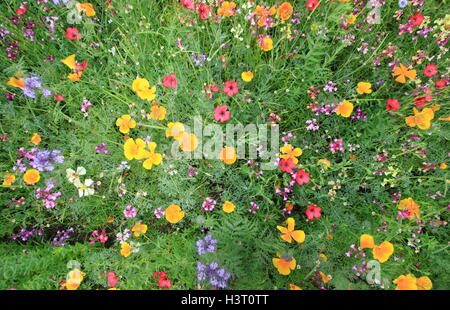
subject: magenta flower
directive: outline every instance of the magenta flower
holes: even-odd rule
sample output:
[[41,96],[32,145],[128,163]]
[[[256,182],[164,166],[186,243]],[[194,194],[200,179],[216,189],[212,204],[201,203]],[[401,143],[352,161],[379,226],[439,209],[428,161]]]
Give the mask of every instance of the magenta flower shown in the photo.
[[165,88],[171,88],[175,89],[177,86],[178,81],[176,79],[176,75],[173,73],[171,73],[163,78],[163,84]]
[[134,218],[136,216],[137,212],[136,208],[132,207],[131,205],[127,205],[124,211],[124,216],[127,218]]
[[217,106],[214,110],[214,120],[219,121],[223,123],[229,120],[231,115],[231,113],[228,109],[228,106],[226,105],[220,105],[222,106]]

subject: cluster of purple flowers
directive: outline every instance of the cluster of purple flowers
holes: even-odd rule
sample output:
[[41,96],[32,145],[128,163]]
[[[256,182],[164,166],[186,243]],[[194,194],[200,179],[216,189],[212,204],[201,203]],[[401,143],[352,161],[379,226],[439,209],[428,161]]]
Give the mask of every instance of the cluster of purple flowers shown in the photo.
[[43,24],[47,29],[48,33],[50,34],[49,39],[52,40],[56,40],[55,36],[52,34],[56,32],[56,23],[59,19],[58,17],[54,16],[43,16]]
[[[293,194],[293,188],[296,183],[296,173],[294,172],[289,175],[291,175],[291,179],[289,182],[288,186],[284,187],[283,191],[277,188],[275,191],[275,192],[283,197],[283,201],[294,200],[298,198],[294,195]],[[292,195],[292,197],[288,197],[290,196],[291,193]]]
[[18,238],[23,241],[27,241],[29,237],[30,237],[36,233],[38,236],[42,236],[43,234],[42,230],[40,229],[36,229],[34,228],[28,231],[26,228],[22,228],[17,234],[12,235],[11,239],[14,240],[18,239]]
[[189,177],[193,177],[197,175],[198,175],[198,173],[194,167],[189,167],[188,170],[187,176]]
[[35,147],[28,151],[23,147],[22,147],[18,149],[17,154],[20,157],[16,159],[16,163],[12,170],[16,171],[17,169],[22,173],[24,173],[27,169],[26,164],[31,165],[30,161],[28,160],[33,160],[35,154],[38,150],[39,149]]
[[224,269],[219,267],[218,262],[214,261],[209,264],[205,264],[199,261],[198,263],[197,261],[198,281],[201,282],[203,281],[207,282],[215,287],[223,289],[227,287],[227,281],[231,278],[231,274]]
[[59,192],[50,193],[54,186],[53,184],[47,184],[47,186],[45,189],[39,188],[36,191],[36,198],[38,199],[42,199],[43,201],[44,206],[48,209],[55,208],[56,206],[56,201],[57,197],[61,196],[61,192],[57,191]]
[[54,248],[55,247],[60,246],[64,246],[66,245],[65,240],[71,238],[71,236],[70,234],[75,230],[73,229],[75,228],[71,227],[65,230],[58,230],[56,236],[54,237],[52,243]]
[[342,139],[333,139],[333,142],[330,142],[329,146],[330,150],[333,154],[337,152],[338,151],[344,152],[343,141]]
[[322,114],[329,115],[334,114],[338,105],[338,103],[326,104],[321,104],[317,102],[317,103],[312,104],[309,106],[308,107],[313,113],[314,111],[314,115],[318,116]]
[[204,238],[197,241],[196,240],[197,252],[200,255],[204,255],[206,252],[213,253],[216,251],[216,245],[218,242],[218,240],[214,239],[213,238],[211,234],[207,234]]
[[317,120],[315,119],[310,119],[312,120],[307,120],[306,123],[308,126],[306,128],[307,130],[312,131],[317,131],[320,127],[320,126],[316,124]]
[[336,92],[337,90],[337,83],[331,82],[333,81],[328,81],[326,85],[324,86],[323,91],[328,92]]
[[155,217],[159,219],[163,217],[164,215],[165,217],[165,211],[161,208],[163,207],[158,207],[154,212]]
[[356,111],[356,113],[351,116],[350,119],[352,120],[359,119],[363,120],[367,120],[366,112],[362,110],[359,108],[357,108]]
[[35,75],[31,75],[29,76],[24,78],[24,82],[25,86],[22,89],[23,94],[28,97],[33,99],[37,98],[36,97],[35,89],[41,89],[42,94],[44,97],[48,97],[52,95],[52,92],[48,89],[44,87],[43,86],[40,77],[39,77]]
[[40,171],[50,171],[54,170],[54,168],[53,164],[56,163],[63,163],[64,161],[64,156],[60,155],[62,151],[58,150],[44,150],[36,152],[32,161],[31,164],[34,168]]
[[84,116],[87,116],[88,114],[87,109],[92,106],[94,105],[87,99],[85,97],[83,100],[83,103],[80,109],[83,114],[84,112]]
[[211,198],[210,197],[206,197],[202,204],[201,209],[203,211],[213,211],[217,202]]
[[249,211],[248,209],[249,213],[255,214],[257,210],[258,211],[260,209],[258,205],[256,203],[252,202],[250,202],[250,207]]
[[6,47],[5,52],[7,56],[10,60],[14,60],[16,59],[19,52],[19,50],[18,41],[12,39],[12,33],[4,28],[2,24],[0,24],[0,46],[4,46]]
[[206,56],[202,54],[198,54],[192,53],[191,56],[196,66],[204,66],[205,62],[206,62],[207,58]]
[[104,152],[102,153],[107,154],[109,153],[109,151],[106,147],[106,143],[104,142],[100,143],[102,144],[97,145],[95,149],[96,153],[100,153]]

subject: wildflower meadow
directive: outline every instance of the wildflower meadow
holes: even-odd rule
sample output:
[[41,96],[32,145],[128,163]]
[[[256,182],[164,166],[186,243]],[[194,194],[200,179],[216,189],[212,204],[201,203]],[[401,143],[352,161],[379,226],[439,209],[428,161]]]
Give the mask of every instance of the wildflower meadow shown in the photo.
[[444,290],[449,289],[449,198],[450,132],[449,77],[450,1],[444,0],[86,0],[0,0],[0,290]]

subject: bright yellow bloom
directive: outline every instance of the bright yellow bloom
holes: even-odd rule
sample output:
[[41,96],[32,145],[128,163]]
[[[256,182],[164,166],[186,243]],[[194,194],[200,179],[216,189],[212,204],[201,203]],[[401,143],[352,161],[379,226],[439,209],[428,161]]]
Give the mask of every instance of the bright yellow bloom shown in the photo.
[[432,281],[426,276],[422,276],[416,280],[417,289],[420,290],[431,290],[432,288]]
[[76,290],[79,286],[83,279],[85,274],[78,269],[73,269],[75,270],[70,271],[68,275],[68,278],[70,279],[67,279],[65,285],[67,290]]
[[281,255],[277,253],[278,258],[273,258],[272,260],[273,264],[281,275],[289,275],[291,272],[292,269],[293,271],[296,267],[296,260],[290,255],[289,254]]
[[410,116],[405,118],[405,120],[406,124],[410,127],[414,127],[416,126],[420,129],[425,130],[431,127],[431,121],[434,117],[434,113],[432,109],[430,108],[425,108],[420,112],[415,108],[413,108],[414,116]]
[[153,104],[151,108],[150,107],[151,112],[150,114],[150,118],[157,120],[164,120],[166,115],[166,113],[167,111],[165,107],[159,106],[157,104]]
[[407,215],[405,216],[409,219],[413,219],[415,217],[420,220],[420,206],[411,198],[405,198],[407,199],[402,199],[399,203],[398,208],[399,210],[406,211]]
[[76,54],[73,54],[69,56],[62,60],[60,61],[64,64],[71,69],[75,69],[76,65],[76,59],[75,61]]
[[5,177],[4,181],[3,181],[2,185],[8,186],[12,185],[15,181],[15,176],[12,174],[7,174]]
[[124,241],[121,245],[121,249],[120,252],[122,256],[126,257],[130,256],[131,252],[131,247],[129,243],[125,242]]
[[15,77],[10,77],[8,81],[7,80],[7,85],[19,88],[23,88],[25,85],[24,78],[18,73],[16,73]]
[[228,201],[225,201],[222,207],[223,211],[227,213],[230,213],[234,211],[235,210],[235,206],[232,202]]
[[322,260],[326,262],[328,259],[328,258],[325,254],[321,253],[320,255],[319,253],[319,256]]
[[145,234],[147,230],[147,225],[137,222],[136,222],[132,229],[133,232],[135,237],[139,237],[141,234]]
[[30,141],[32,143],[36,145],[38,145],[41,141],[42,140],[40,135],[38,133],[34,133]]
[[440,169],[446,169],[448,167],[447,164],[444,163],[440,163],[439,166]]
[[353,24],[356,20],[356,16],[353,14],[349,14],[347,18],[346,17],[345,22],[349,24]]
[[361,249],[368,248],[372,248],[375,246],[374,239],[371,235],[366,234],[362,234],[360,238],[360,247]]
[[272,39],[267,37],[268,38],[263,38],[259,43],[260,48],[264,51],[269,51],[273,49],[273,41]]
[[124,154],[128,161],[129,160],[135,159],[140,160],[144,158],[146,154],[145,149],[145,143],[142,139],[138,138],[137,138],[135,142],[132,138],[128,138],[124,145]]
[[382,263],[386,262],[389,258],[394,252],[394,248],[393,244],[387,241],[383,241],[380,245],[374,245],[373,250],[373,255],[375,259]]
[[96,13],[94,9],[92,4],[90,3],[77,3],[77,8],[80,13],[83,9],[84,10],[87,17],[91,17],[96,15]]
[[173,224],[178,222],[183,219],[184,215],[184,213],[178,205],[170,205],[165,211],[165,216],[167,221]]
[[416,70],[410,70],[405,66],[402,63],[393,70],[392,76],[396,76],[398,77],[394,80],[400,83],[406,83],[406,78],[413,80],[416,78]]
[[66,77],[70,80],[74,82],[78,81],[80,80],[82,75],[82,71],[78,71],[70,74]]
[[246,72],[242,72],[241,77],[243,81],[248,82],[252,81],[252,80],[254,76],[252,72],[248,71]]
[[23,177],[25,183],[29,185],[32,185],[36,183],[40,180],[40,174],[38,170],[34,169],[28,169],[25,173]]
[[411,274],[407,274],[409,275],[402,275],[397,278],[394,281],[393,279],[393,283],[397,285],[396,290],[417,290],[416,278]]
[[302,150],[299,148],[293,148],[292,145],[288,144],[286,144],[286,145],[280,148],[280,151],[285,154],[280,155],[280,158],[288,160],[290,157],[295,165],[296,163],[297,165],[298,161],[297,157],[302,155]]
[[352,112],[354,107],[352,103],[348,101],[342,101],[337,107],[336,114],[344,117],[348,117],[350,116]]
[[191,152],[195,150],[198,146],[198,140],[194,133],[183,133],[182,137],[179,140],[178,139],[180,148],[185,152]]
[[221,162],[222,160],[225,164],[230,165],[237,161],[237,155],[236,151],[234,147],[224,147],[221,151],[219,155]]
[[331,165],[331,162],[329,160],[325,159],[319,159],[318,162],[318,164],[322,165],[324,169],[328,169]]
[[370,82],[359,82],[357,85],[357,90],[358,94],[368,94],[372,93],[371,86],[372,86]]
[[131,116],[127,114],[126,115],[122,115],[120,119],[119,117],[116,121],[116,126],[118,126],[120,132],[125,134],[129,132],[131,128],[135,128],[136,126],[136,121],[131,119]]
[[279,237],[285,241],[289,243],[291,243],[293,238],[296,242],[300,243],[304,242],[305,238],[305,234],[304,231],[300,230],[294,230],[295,225],[295,221],[294,218],[290,217],[286,219],[287,227],[277,226],[277,229],[283,234]]
[[167,127],[170,128],[166,130],[166,137],[172,137],[177,140],[183,137],[184,131],[184,126],[183,124],[179,122],[174,122],[176,123],[168,123]]
[[138,96],[142,99],[150,101],[154,99],[156,96],[155,91],[156,93],[156,86],[150,87],[149,81],[143,78],[138,78],[133,81],[132,85],[132,89],[136,92]]
[[156,148],[157,144],[155,142],[151,142],[147,144],[150,151],[145,151],[144,159],[145,158],[146,159],[143,163],[143,167],[146,169],[150,170],[151,169],[153,165],[157,165],[161,164],[162,160],[162,156],[160,153],[156,153],[154,152]]

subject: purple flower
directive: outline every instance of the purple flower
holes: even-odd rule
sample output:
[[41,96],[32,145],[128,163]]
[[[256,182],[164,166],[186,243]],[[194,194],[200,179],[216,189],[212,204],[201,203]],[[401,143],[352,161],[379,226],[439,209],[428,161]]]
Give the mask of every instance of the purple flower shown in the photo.
[[161,209],[163,208],[161,207],[157,208],[154,212],[154,213],[156,217],[156,218],[160,219],[161,218],[165,215],[165,211]]
[[208,265],[203,263],[199,261],[197,264],[198,278],[197,276],[199,282],[205,281],[205,282],[209,280],[209,284],[210,284],[218,288],[226,288],[228,280],[231,278],[231,274],[224,269],[219,267],[218,263],[215,260]]
[[31,164],[34,168],[40,171],[50,171],[54,170],[54,168],[53,164],[56,163],[63,163],[64,161],[64,157],[60,155],[62,151],[58,150],[54,150],[50,151],[48,150],[44,150],[36,153]]
[[250,202],[250,209],[248,211],[253,214],[255,214],[258,209],[259,211],[259,206],[255,203],[254,202]]
[[100,153],[103,152],[104,154],[108,154],[109,152],[109,151],[106,147],[106,143],[104,142],[96,146],[95,151],[96,149],[96,153]]
[[131,205],[127,205],[124,211],[124,216],[127,218],[133,218],[137,215],[137,211],[136,208],[132,207]]
[[211,198],[210,197],[206,197],[202,204],[201,209],[203,211],[213,211],[217,202]]
[[212,238],[212,235],[208,234],[204,239],[201,239],[196,242],[197,250],[198,254],[200,255],[204,255],[206,252],[213,253],[216,251],[216,245],[218,241],[217,240]]

